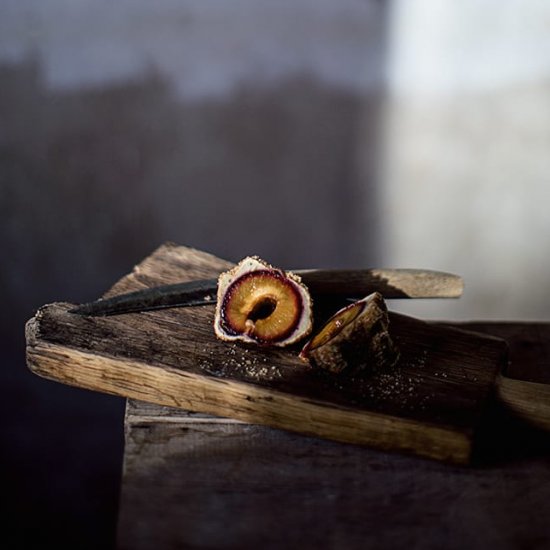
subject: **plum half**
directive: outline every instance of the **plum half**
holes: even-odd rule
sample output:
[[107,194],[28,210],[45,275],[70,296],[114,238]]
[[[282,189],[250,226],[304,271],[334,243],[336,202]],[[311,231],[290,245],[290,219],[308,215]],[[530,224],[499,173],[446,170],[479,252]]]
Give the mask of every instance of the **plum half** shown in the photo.
[[214,326],[216,335],[221,339],[228,341],[240,341],[262,345],[283,347],[297,342],[310,334],[312,326],[312,305],[309,291],[297,275],[274,268],[256,256],[250,256],[245,258],[234,268],[219,275],[216,311]]
[[300,358],[316,366],[337,374],[343,372],[356,372],[364,370],[378,371],[390,368],[397,362],[399,355],[398,350],[389,333],[389,320],[387,308],[381,293],[376,292],[337,311],[307,343],[299,354]]

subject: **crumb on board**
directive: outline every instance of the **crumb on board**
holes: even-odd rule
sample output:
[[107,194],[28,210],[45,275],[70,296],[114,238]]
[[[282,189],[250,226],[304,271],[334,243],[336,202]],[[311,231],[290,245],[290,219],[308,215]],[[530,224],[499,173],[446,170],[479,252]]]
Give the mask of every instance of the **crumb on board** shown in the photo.
[[[424,373],[423,370],[426,363],[427,351],[424,351],[411,359],[400,359],[394,368],[388,371],[372,372],[367,375],[359,374],[346,376],[330,374],[325,371],[311,370],[319,387],[326,390],[336,389],[346,395],[350,404],[376,407],[388,405],[395,409],[412,412],[425,410],[435,396],[425,391],[425,375],[433,377],[434,373]],[[198,364],[199,368],[210,375],[219,378],[237,378],[246,382],[280,382],[284,384],[287,371],[272,363],[272,358],[238,344],[233,344],[228,346],[224,359],[220,362],[218,352],[213,349],[202,348],[201,358]]]
[[216,351],[203,349],[203,354],[206,355],[199,363],[199,367],[209,374],[216,377],[225,378],[231,376],[237,376],[252,381],[259,381],[263,380],[270,381],[277,379],[282,379],[283,375],[280,368],[275,365],[270,364],[267,356],[262,357],[255,353],[250,353],[248,349],[238,345],[233,344],[228,347],[228,353],[223,362],[216,360]]

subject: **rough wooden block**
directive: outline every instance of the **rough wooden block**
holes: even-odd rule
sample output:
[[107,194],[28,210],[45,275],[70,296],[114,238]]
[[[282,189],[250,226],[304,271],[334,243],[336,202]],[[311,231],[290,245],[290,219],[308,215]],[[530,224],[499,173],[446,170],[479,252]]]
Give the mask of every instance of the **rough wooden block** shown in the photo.
[[[43,307],[29,323],[27,333],[27,353],[29,366],[37,374],[65,383],[160,404],[223,416],[325,438],[411,453],[451,462],[464,463],[470,460],[475,432],[481,421],[498,373],[504,365],[506,346],[504,342],[492,337],[454,329],[395,314],[390,314],[390,330],[401,352],[399,362],[391,372],[365,376],[342,377],[314,369],[297,357],[301,345],[283,349],[268,349],[231,344],[218,340],[213,331],[214,305],[189,308],[180,308],[103,318],[78,316],[70,313],[71,305],[58,303]],[[174,245],[167,245],[160,248],[112,288],[110,295],[155,285],[215,276],[231,264],[204,252]]]

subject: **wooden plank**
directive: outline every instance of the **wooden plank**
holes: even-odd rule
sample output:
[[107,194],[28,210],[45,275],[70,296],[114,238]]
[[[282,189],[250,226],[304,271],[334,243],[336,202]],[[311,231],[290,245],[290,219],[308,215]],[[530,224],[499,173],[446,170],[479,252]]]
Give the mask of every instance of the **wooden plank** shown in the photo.
[[545,511],[550,495],[550,463],[548,446],[544,454],[530,456],[523,445],[521,461],[507,460],[490,466],[463,468],[298,435],[255,425],[206,419],[180,418],[180,410],[173,410],[179,422],[146,420],[139,405],[129,405],[123,481],[119,508],[118,549],[146,550],[156,548],[287,548],[316,549],[345,548],[350,550],[368,548],[391,549],[409,547],[427,549],[546,548],[550,543],[550,534]]
[[410,547],[426,549],[547,548],[550,544],[550,533],[545,512],[550,494],[550,462],[547,457],[535,457],[520,463],[507,462],[485,469],[465,469],[318,439],[253,425],[206,423],[193,424],[133,424],[126,441],[125,471],[119,507],[118,550],[148,550],[158,548],[240,548],[390,549]]
[[410,269],[373,269],[367,272],[352,270],[312,271],[298,272],[302,277],[304,282],[313,294],[320,294],[341,295],[344,287],[348,296],[361,297],[375,291],[380,292],[385,298],[458,298],[462,295],[464,288],[464,283],[461,277],[454,274],[437,271]]
[[505,372],[507,377],[543,384],[550,384],[550,350],[548,346],[550,339],[550,323],[542,321],[521,322],[505,321],[474,321],[469,322],[441,323],[445,326],[465,329],[498,337],[505,340],[508,344],[510,360],[506,367]]
[[[440,271],[409,269],[316,270],[298,270],[294,271],[308,289],[314,301],[320,296],[322,300],[328,296],[341,299],[360,298],[378,291],[385,298],[460,298],[463,288],[463,282],[460,276]],[[73,312],[85,315],[99,316],[116,315],[125,313],[149,311],[175,307],[210,304],[217,294],[218,277],[194,281],[156,286],[97,300],[79,305]]]
[[[281,350],[252,348],[218,341],[213,334],[213,306],[167,310],[105,318],[87,318],[68,313],[71,305],[58,303],[43,307],[27,325],[28,364],[35,373],[64,383],[153,402],[247,421],[337,440],[414,453],[442,460],[463,463],[469,461],[475,429],[479,423],[497,374],[505,359],[505,343],[491,337],[444,327],[395,314],[391,315],[392,331],[402,352],[402,360],[392,373],[379,373],[360,378],[336,377],[314,370],[297,358],[298,347]],[[110,295],[155,285],[211,276],[231,265],[208,254],[169,244],[159,249],[113,287]]]
[[[429,549],[543,548],[550,547],[550,529],[545,512],[550,495],[550,437],[539,437],[526,426],[500,414],[487,428],[492,440],[486,441],[483,464],[463,468],[296,435],[291,433],[137,401],[128,400],[126,416],[126,442],[118,524],[118,549],[144,550],[155,548],[300,548],[393,549],[407,547]],[[544,382],[539,365],[541,357],[550,356],[550,323],[479,323],[459,325],[507,337],[511,350],[509,370],[519,377]]]

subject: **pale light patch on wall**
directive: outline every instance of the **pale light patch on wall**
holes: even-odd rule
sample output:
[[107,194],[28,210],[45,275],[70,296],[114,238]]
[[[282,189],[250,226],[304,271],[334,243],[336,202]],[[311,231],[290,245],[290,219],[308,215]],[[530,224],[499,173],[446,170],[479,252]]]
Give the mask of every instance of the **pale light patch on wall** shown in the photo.
[[466,287],[463,299],[452,301],[395,304],[400,310],[435,318],[457,318],[546,319],[550,317],[550,201],[550,74],[549,36],[550,4],[535,1],[479,2],[456,3],[424,0],[416,3],[396,2],[391,35],[390,98],[388,102],[382,194],[385,263],[394,266],[425,267],[454,271],[464,276]]

